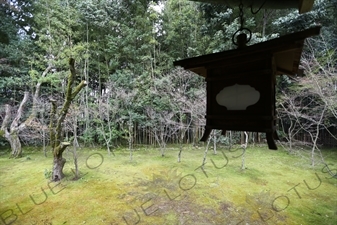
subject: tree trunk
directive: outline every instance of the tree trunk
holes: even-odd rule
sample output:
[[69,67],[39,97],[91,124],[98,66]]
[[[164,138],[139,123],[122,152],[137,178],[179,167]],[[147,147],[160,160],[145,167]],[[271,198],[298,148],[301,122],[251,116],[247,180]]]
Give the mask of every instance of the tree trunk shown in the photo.
[[267,9],[264,9],[263,16],[262,32],[262,38],[266,37],[265,36],[265,31],[267,23],[267,12],[266,14]]
[[75,174],[74,180],[77,180],[79,178],[78,161],[77,148],[79,145],[77,139],[77,118],[75,114],[75,118],[73,122],[74,123],[73,126],[74,137],[73,144],[73,157],[75,169],[74,175]]
[[132,161],[133,155],[133,141],[134,143],[133,139],[134,135],[133,137],[134,133],[133,135],[133,124],[131,114],[129,114],[128,130],[129,134],[128,142],[130,154],[130,161]]
[[243,145],[245,142],[245,135],[243,131],[241,133],[241,140],[240,144]]
[[242,159],[241,166],[241,170],[244,170],[246,168],[245,165],[245,157],[246,149],[248,145],[248,135],[246,131],[244,132],[245,138],[245,142],[242,146],[243,150]]
[[6,139],[10,143],[11,149],[11,154],[10,158],[18,158],[22,157],[22,149],[20,140],[18,135],[17,132],[13,132],[9,134]]
[[[208,138],[206,148],[204,154],[202,165],[202,168],[204,168],[204,166],[206,163],[207,155],[209,147],[210,142],[211,140],[211,136],[212,136],[211,134]],[[215,131],[216,130],[211,131],[214,133]]]
[[46,134],[45,129],[42,130],[43,136],[43,148],[44,156],[47,157],[47,153],[46,140]]
[[231,150],[232,146],[232,131],[229,131],[229,150]]
[[216,133],[214,130],[213,135],[213,150],[214,154],[217,154],[217,140]]
[[19,137],[19,132],[25,128],[25,122],[20,124],[19,122],[21,119],[23,112],[23,108],[27,101],[29,96],[29,92],[25,92],[23,98],[17,111],[17,113],[10,126],[9,126],[11,115],[11,109],[10,105],[6,104],[5,114],[0,131],[0,135],[4,137],[10,144],[12,152],[10,157],[16,158],[21,157],[22,157],[22,152],[21,143]]
[[179,140],[179,146],[180,144],[178,155],[178,161],[180,164],[181,160],[181,156],[183,148],[183,144],[184,132],[181,132]]
[[[30,115],[24,122],[19,123],[24,113],[24,107],[29,98],[29,92],[24,92],[24,96],[18,108],[17,113],[10,126],[8,127],[10,120],[11,115],[10,114],[10,105],[6,105],[6,113],[2,125],[0,129],[1,130],[0,135],[2,135],[10,144],[12,152],[10,158],[17,158],[22,157],[22,150],[21,143],[19,137],[19,132],[23,130],[27,125],[30,125],[34,118],[36,118],[38,106],[38,99],[42,82],[37,82],[36,87],[35,93],[33,96],[33,104],[32,109]],[[42,77],[45,77],[53,66],[49,65],[42,74]]]
[[53,166],[52,181],[59,181],[63,178],[64,178],[63,168],[66,162],[66,159],[63,158],[61,153],[61,155],[55,156],[53,162]]
[[67,142],[60,142],[63,138],[62,132],[65,118],[67,114],[72,101],[81,90],[87,85],[86,81],[81,81],[73,90],[73,84],[75,80],[75,74],[76,76],[75,68],[74,63],[75,65],[75,60],[71,58],[69,61],[70,73],[68,77],[68,82],[66,92],[66,98],[61,109],[57,114],[57,108],[55,100],[51,99],[52,107],[50,118],[50,123],[49,127],[50,131],[50,141],[54,156],[53,165],[52,181],[60,181],[63,177],[64,179],[63,168],[66,161],[62,156],[64,150],[71,144]]
[[178,161],[180,164],[181,160],[181,156],[183,147],[181,143],[180,146],[180,148],[178,154]]

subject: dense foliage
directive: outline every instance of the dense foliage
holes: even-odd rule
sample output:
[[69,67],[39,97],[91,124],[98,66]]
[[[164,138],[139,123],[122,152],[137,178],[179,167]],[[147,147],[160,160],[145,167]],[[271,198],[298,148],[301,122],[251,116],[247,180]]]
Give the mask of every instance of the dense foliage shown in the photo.
[[[8,0],[0,2],[0,124],[5,119],[5,104],[11,104],[13,117],[25,91],[29,91],[31,99],[40,83],[35,125],[30,126],[28,131],[21,133],[21,140],[29,144],[45,142],[50,109],[49,97],[62,102],[65,96],[66,79],[68,72],[67,62],[70,57],[75,58],[77,72],[82,80],[86,80],[88,84],[75,100],[66,118],[64,134],[66,139],[90,145],[95,144],[111,147],[121,143],[128,143],[131,149],[133,143],[148,144],[157,144],[164,148],[167,141],[183,141],[195,142],[199,137],[204,120],[205,106],[205,88],[203,80],[194,74],[173,67],[173,61],[180,59],[216,52],[233,49],[232,35],[240,26],[238,7],[232,8],[222,5],[203,4],[184,0],[153,1],[147,0],[103,0],[99,1],[87,0],[36,0]],[[306,70],[304,79],[284,77],[278,77],[278,105],[281,121],[280,126],[282,137],[290,141],[308,136],[311,143],[323,138],[322,134],[329,137],[332,143],[319,142],[323,144],[336,145],[337,101],[337,76],[336,63],[337,36],[336,1],[316,0],[313,12],[299,16],[296,10],[280,10],[262,9],[253,15],[247,7],[244,12],[246,27],[252,30],[252,44],[319,24],[323,26],[321,36],[308,41],[301,66]],[[32,104],[28,103],[24,111],[27,118],[32,108]]]

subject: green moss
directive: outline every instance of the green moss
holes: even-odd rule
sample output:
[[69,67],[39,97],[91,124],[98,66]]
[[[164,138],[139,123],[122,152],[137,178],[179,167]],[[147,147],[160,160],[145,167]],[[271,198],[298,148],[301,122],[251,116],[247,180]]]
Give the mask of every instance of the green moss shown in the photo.
[[[52,164],[52,156],[44,157],[42,151],[37,149],[24,149],[32,160],[19,160],[9,159],[4,155],[0,157],[0,211],[8,224],[17,215],[16,224],[125,224],[125,220],[132,224],[138,221],[137,212],[142,224],[237,224],[243,221],[250,224],[335,224],[337,219],[336,204],[335,200],[337,183],[337,179],[328,179],[328,174],[322,173],[322,164],[317,164],[315,168],[310,167],[310,153],[301,151],[299,155],[290,155],[283,151],[270,151],[265,148],[248,148],[246,155],[246,170],[240,170],[241,158],[234,158],[240,153],[223,150],[228,160],[227,166],[225,157],[219,150],[217,155],[209,154],[204,170],[198,169],[202,162],[203,150],[184,149],[181,163],[176,162],[179,148],[167,150],[165,157],[161,157],[157,149],[146,149],[135,150],[133,161],[129,162],[129,153],[127,149],[118,149],[112,157],[103,150],[87,149],[79,151],[79,160],[80,180],[72,181],[74,167],[71,153],[66,151],[64,155],[67,159],[64,171],[67,177],[59,184],[49,183],[45,176],[50,172]],[[323,153],[331,169],[336,169],[337,151],[330,150]],[[319,183],[316,172],[323,183],[313,191],[308,189],[303,181],[304,179],[310,187],[317,187]],[[30,195],[39,203],[45,199],[43,189],[47,195],[47,199],[39,205],[33,205]],[[295,186],[301,198],[293,191]],[[16,205],[22,208],[23,215]],[[272,208],[281,209],[277,212]]]

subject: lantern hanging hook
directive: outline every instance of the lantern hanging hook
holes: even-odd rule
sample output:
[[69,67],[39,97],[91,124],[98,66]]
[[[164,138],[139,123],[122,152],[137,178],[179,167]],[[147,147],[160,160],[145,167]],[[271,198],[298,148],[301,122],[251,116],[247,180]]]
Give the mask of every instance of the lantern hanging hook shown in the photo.
[[250,6],[250,9],[252,14],[256,14],[260,11],[267,1],[268,0],[265,0],[262,4],[258,9],[259,10],[253,11],[254,0],[253,2]]
[[[243,26],[244,22],[243,13],[243,5],[242,0],[241,0],[239,6],[239,10],[240,10],[239,14],[240,20],[240,28],[234,33],[232,37],[232,41],[234,45],[238,46],[238,48],[245,47],[247,42],[248,43],[251,40],[252,34],[251,30]],[[249,37],[247,40],[247,35],[242,31],[247,31],[249,35]],[[235,36],[236,38],[237,39],[235,42]],[[236,37],[237,33],[238,35],[237,37]],[[238,34],[239,32],[240,34]]]

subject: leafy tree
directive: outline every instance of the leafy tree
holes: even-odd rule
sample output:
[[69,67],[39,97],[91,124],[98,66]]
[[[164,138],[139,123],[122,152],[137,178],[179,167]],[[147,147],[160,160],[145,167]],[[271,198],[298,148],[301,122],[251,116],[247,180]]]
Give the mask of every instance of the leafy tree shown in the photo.
[[[233,36],[240,28],[242,22],[243,28],[248,28],[244,31],[249,39],[249,29],[251,33],[251,38],[247,45],[250,45],[264,41],[278,36],[278,31],[274,31],[268,22],[271,21],[279,15],[280,11],[268,9],[255,9],[248,5],[243,5],[242,12],[242,20],[241,22],[239,4],[230,6],[223,4],[200,4],[200,8],[203,18],[207,21],[203,23],[201,31],[204,35],[210,36],[208,52],[216,52],[228,50],[237,48],[233,42]],[[234,41],[236,41],[236,37],[234,37]]]
[[[64,4],[58,0],[52,1],[45,1],[41,0],[33,3],[32,7],[39,10],[34,11],[34,20],[33,27],[35,39],[34,43],[37,48],[29,50],[35,50],[30,53],[29,64],[25,60],[23,64],[30,67],[29,73],[30,77],[29,82],[24,82],[27,86],[16,115],[10,124],[11,116],[10,107],[7,103],[6,108],[6,113],[1,128],[4,137],[10,142],[12,149],[12,156],[17,157],[21,156],[21,151],[20,134],[25,128],[33,126],[38,129],[42,126],[37,119],[39,116],[39,100],[41,92],[45,92],[49,87],[45,84],[50,84],[56,91],[60,91],[59,84],[65,82],[64,71],[64,60],[71,56],[77,57],[82,49],[80,44],[76,43],[76,22],[73,21],[76,17],[71,8],[69,1]],[[30,111],[29,116],[25,116],[26,110],[24,108],[28,100],[32,94],[32,105],[29,105]],[[20,60],[19,56],[14,56],[14,60]],[[14,87],[9,90],[14,93]],[[20,42],[23,38],[19,34]],[[62,98],[62,94],[57,97]],[[62,88],[65,89],[65,84]]]
[[[27,63],[29,53],[34,50],[31,40],[25,31],[25,27],[30,25],[29,21],[32,21],[27,16],[23,16],[29,13],[26,5],[29,5],[29,1],[22,1],[13,3],[12,1],[5,1],[0,3],[0,79],[0,104],[7,104],[15,105],[19,103],[24,95],[24,93],[28,88],[29,77],[27,73],[29,67]],[[29,11],[33,11],[31,6]]]
[[22,157],[21,143],[19,137],[20,133],[26,128],[27,123],[21,121],[27,118],[25,107],[27,105],[29,98],[29,85],[28,66],[29,53],[34,50],[32,43],[32,41],[27,34],[28,32],[27,27],[32,24],[30,12],[34,11],[29,1],[4,1],[0,3],[0,79],[0,105],[4,105],[1,119],[2,123],[1,127],[0,136],[4,137],[10,144],[12,149],[11,157]]
[[282,34],[289,33],[305,29],[313,26],[322,25],[323,29],[329,30],[329,33],[333,33],[336,34],[336,28],[335,26],[337,21],[335,16],[336,14],[336,1],[324,0],[316,0],[314,3],[313,9],[309,12],[303,14],[299,14],[297,10],[289,10],[287,14],[278,18],[273,21],[273,26],[279,30]]
[[[13,1],[1,1],[0,20],[0,105],[9,104],[10,114],[6,117],[7,107],[2,107],[1,122],[6,118],[6,125],[2,124],[2,135],[6,131],[10,132],[10,126],[21,107],[20,122],[28,121],[25,126],[28,135],[28,124],[43,127],[50,119],[45,115],[46,107],[41,112],[42,104],[52,95],[59,105],[64,101],[67,85],[68,69],[67,65],[69,57],[76,59],[77,83],[84,79],[89,83],[74,101],[74,108],[78,108],[85,114],[70,120],[78,122],[76,135],[87,144],[103,144],[109,148],[119,141],[128,140],[131,158],[133,145],[136,135],[148,132],[157,138],[157,142],[164,148],[167,141],[178,140],[182,143],[194,128],[202,126],[205,102],[204,84],[200,77],[183,72],[179,69],[172,71],[172,62],[176,60],[235,48],[232,42],[232,35],[240,28],[239,8],[223,5],[205,4],[184,0],[152,1],[148,0],[103,0],[99,1],[87,0],[79,1],[43,0],[33,1],[29,0]],[[331,72],[336,54],[336,0],[317,0],[312,12],[302,15],[292,10],[278,10],[262,9],[252,14],[249,6],[243,5],[244,26],[252,30],[252,44],[276,37],[280,34],[296,31],[315,24],[321,24],[326,27],[322,29],[323,42],[316,39],[303,49],[306,55],[305,68],[313,74],[321,74],[321,70]],[[314,108],[326,104],[324,119],[320,126],[332,126],[335,122],[333,103],[334,96],[326,91],[329,82],[335,82],[331,77],[321,76],[316,82],[325,88],[320,94],[313,84],[302,89],[297,86],[305,83],[294,82],[288,78],[279,78],[278,86],[280,93],[289,89],[304,98],[310,95],[315,101],[312,112],[320,113]],[[286,100],[282,99],[284,124],[292,124],[294,129],[304,122],[304,118],[296,120],[290,112]],[[23,130],[17,132],[19,140],[25,140]],[[64,131],[71,133],[74,128],[63,127]],[[329,63],[322,63],[327,57],[331,59]],[[294,137],[295,131],[289,137]],[[28,97],[24,98],[27,91]]]
[[170,56],[172,61],[179,59],[192,57],[204,54],[210,52],[208,46],[210,41],[210,37],[202,34],[201,30],[205,22],[199,9],[198,8],[199,3],[197,3],[185,0],[170,0],[165,3],[162,18],[162,29],[158,38],[161,45],[161,51],[163,51]]

